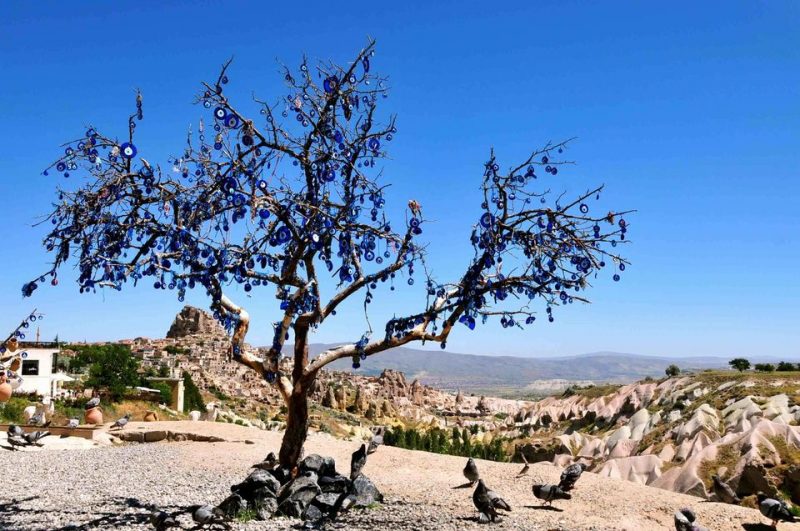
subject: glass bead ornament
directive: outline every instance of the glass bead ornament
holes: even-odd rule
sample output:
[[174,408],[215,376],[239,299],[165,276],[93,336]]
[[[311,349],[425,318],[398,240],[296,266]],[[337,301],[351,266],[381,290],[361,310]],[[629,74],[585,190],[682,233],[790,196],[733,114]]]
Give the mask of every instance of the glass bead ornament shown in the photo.
[[133,144],[129,142],[124,142],[126,143],[121,144],[119,149],[120,151],[120,155],[125,158],[130,160],[136,156],[137,152],[137,148]]

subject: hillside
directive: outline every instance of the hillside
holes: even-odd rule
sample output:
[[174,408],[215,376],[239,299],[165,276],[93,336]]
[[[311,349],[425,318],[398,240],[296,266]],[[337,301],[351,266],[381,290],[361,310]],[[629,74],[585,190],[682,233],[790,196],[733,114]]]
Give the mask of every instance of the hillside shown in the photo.
[[[421,383],[446,390],[460,389],[469,392],[488,394],[509,394],[513,391],[524,394],[526,390],[533,391],[532,383],[538,380],[562,379],[569,381],[582,381],[628,383],[648,377],[660,377],[668,365],[676,362],[684,370],[727,367],[727,359],[711,357],[679,358],[654,357],[610,352],[601,352],[569,357],[547,358],[532,358],[461,354],[444,351],[429,351],[406,348],[399,348],[363,363],[357,373],[377,376],[384,368],[403,372],[410,379],[419,379]],[[335,370],[353,371],[350,360],[339,360],[330,367]],[[312,354],[316,354],[331,345],[312,345]]]
[[[281,433],[218,423],[173,422],[169,423],[131,423],[127,430],[190,430],[223,438],[225,442],[202,443],[196,442],[133,444],[80,451],[50,451],[46,448],[19,452],[13,458],[14,473],[7,476],[0,499],[0,528],[9,531],[49,531],[55,529],[153,529],[147,520],[153,507],[172,512],[196,504],[217,504],[230,495],[230,485],[240,482],[250,471],[250,466],[278,447]],[[578,483],[571,500],[554,502],[555,509],[543,509],[530,492],[533,482],[558,482],[560,468],[543,463],[533,465],[527,477],[515,478],[520,465],[477,460],[480,473],[488,485],[506,499],[514,511],[503,515],[503,521],[489,526],[477,522],[472,500],[472,489],[456,488],[464,483],[462,458],[381,446],[367,461],[364,471],[385,495],[385,504],[344,515],[341,522],[328,528],[358,531],[390,530],[403,531],[480,530],[570,531],[589,530],[663,531],[673,529],[673,512],[683,507],[692,507],[702,524],[715,531],[765,530],[767,521],[755,509],[715,503],[704,503],[697,498],[586,472]],[[333,456],[338,470],[347,470],[351,453],[361,441],[336,439],[326,434],[310,433],[307,452]],[[297,519],[278,518],[266,522],[240,519],[231,523],[235,531],[282,531],[299,528]],[[780,524],[779,530],[800,530],[800,524]],[[180,517],[185,530],[191,527],[187,514]],[[30,485],[48,485],[32,495]]]

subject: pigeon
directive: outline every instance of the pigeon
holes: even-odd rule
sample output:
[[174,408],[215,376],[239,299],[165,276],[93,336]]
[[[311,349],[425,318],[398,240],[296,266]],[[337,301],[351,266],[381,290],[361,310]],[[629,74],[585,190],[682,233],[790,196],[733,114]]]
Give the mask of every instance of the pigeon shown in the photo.
[[28,423],[30,425],[37,426],[42,426],[45,422],[45,418],[43,410],[36,412],[30,419]]
[[369,444],[367,451],[367,455],[374,453],[380,445],[383,445],[384,441],[383,435],[382,431],[378,430],[373,436]]
[[474,459],[469,458],[463,470],[463,474],[469,482],[470,487],[479,480],[479,473]]
[[20,437],[22,436],[24,432],[22,428],[19,426],[14,424],[10,424],[8,428],[7,433],[9,437],[15,436]]
[[351,466],[350,479],[354,480],[360,475],[361,471],[366,464],[367,456],[367,448],[365,444],[362,444],[360,448],[353,453],[351,459]]
[[6,441],[12,446],[10,446],[12,450],[17,450],[22,447],[26,447],[30,445],[25,439],[19,436],[9,436]]
[[588,466],[583,463],[574,463],[565,468],[561,474],[558,486],[561,490],[566,491],[572,490],[583,472]]
[[757,497],[760,511],[763,515],[772,520],[772,527],[777,527],[778,521],[794,522],[795,520],[786,503],[772,498],[768,498],[763,492],[758,492]]
[[519,472],[517,476],[522,476],[528,473],[530,467],[524,455],[525,454],[520,454],[522,459],[524,463],[524,465],[520,472]]
[[79,425],[79,419],[77,418],[71,418],[68,422],[67,427],[70,428],[77,428]]
[[22,437],[29,445],[42,446],[42,445],[39,441],[44,438],[50,435],[50,431],[34,431],[36,432],[26,433]]
[[567,500],[571,499],[571,495],[558,486],[549,484],[534,484],[532,487],[532,491],[536,498],[543,500],[545,504],[549,503],[551,506],[553,500],[562,499]]
[[109,429],[114,429],[116,428],[123,429],[128,422],[131,416],[130,413],[126,414],[121,418],[116,421]]
[[167,529],[171,527],[180,527],[178,523],[174,517],[163,511],[156,510],[151,513],[150,518],[150,522],[157,531],[162,531]]
[[494,522],[498,516],[497,509],[501,509],[507,511],[511,511],[511,507],[501,498],[494,492],[488,489],[482,479],[478,480],[478,484],[473,494],[473,502],[480,514],[479,519],[481,523]]
[[270,471],[274,469],[278,464],[278,460],[274,452],[270,452],[263,461],[252,466],[254,468]]
[[713,491],[719,501],[723,503],[734,504],[740,503],[740,499],[729,485],[721,480],[718,475],[712,475],[713,483]]
[[189,508],[187,512],[191,512],[193,521],[198,524],[197,528],[199,528],[208,525],[219,525],[229,530],[229,526],[224,517],[217,508],[207,505],[196,505]]
[[676,531],[708,531],[708,529],[699,525],[696,521],[696,517],[693,511],[688,508],[682,508],[674,514],[674,522]]
[[99,397],[95,397],[86,402],[85,406],[85,410],[89,410],[99,406],[100,402],[100,398]]

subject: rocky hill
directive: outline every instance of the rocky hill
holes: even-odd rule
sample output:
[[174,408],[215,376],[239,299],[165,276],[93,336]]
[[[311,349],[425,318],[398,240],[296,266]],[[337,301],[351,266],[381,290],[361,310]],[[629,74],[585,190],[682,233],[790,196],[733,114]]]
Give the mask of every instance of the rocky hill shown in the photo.
[[759,374],[755,373],[707,372],[691,376],[631,384],[596,398],[577,392],[571,396],[545,399],[523,408],[516,416],[513,431],[505,432],[507,436],[530,434],[528,441],[517,446],[517,451],[534,460],[547,460],[559,465],[581,459],[592,464],[592,470],[603,476],[618,478],[710,499],[712,475],[717,474],[730,484],[742,498],[760,491],[790,497],[796,504],[800,501],[800,373]]
[[[424,384],[424,378],[407,379],[402,372],[390,368],[368,374],[322,370],[313,393],[311,427],[342,437],[365,434],[371,424],[398,425],[419,430],[467,428],[477,443],[501,439],[509,456],[562,465],[579,460],[588,462],[595,473],[709,499],[712,474],[719,474],[744,498],[760,490],[800,501],[800,373],[737,373],[730,371],[703,371],[670,379],[646,380],[622,386],[611,385],[576,388],[536,401],[506,399],[465,392],[447,392]],[[205,393],[260,427],[280,427],[282,401],[274,389],[245,368],[227,359],[229,339],[206,312],[188,307],[182,310],[165,339],[137,338],[128,342],[146,366],[168,365],[177,373],[186,370]],[[437,369],[441,356],[459,355],[424,352]],[[459,379],[482,365],[480,360],[473,366],[460,369]],[[670,360],[658,360],[659,368]],[[547,387],[547,379],[537,384]],[[381,362],[392,360],[388,355]]]

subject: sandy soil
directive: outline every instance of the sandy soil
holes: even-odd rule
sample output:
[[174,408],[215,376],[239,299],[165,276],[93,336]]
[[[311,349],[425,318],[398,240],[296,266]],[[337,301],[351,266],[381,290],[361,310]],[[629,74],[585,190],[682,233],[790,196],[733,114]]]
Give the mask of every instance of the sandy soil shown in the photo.
[[[0,529],[11,531],[57,529],[147,529],[146,516],[154,506],[170,510],[198,503],[219,503],[229,492],[229,485],[244,478],[252,464],[278,448],[282,434],[227,424],[182,422],[132,423],[125,430],[150,430],[191,431],[225,438],[227,442],[209,443],[190,442],[134,444],[77,449],[65,449],[64,440],[51,442],[46,448],[3,454],[5,484],[0,493]],[[756,510],[704,501],[694,497],[585,473],[578,483],[571,500],[555,502],[556,509],[542,509],[530,491],[533,482],[557,482],[561,470],[548,464],[533,464],[527,476],[516,478],[520,465],[477,460],[479,469],[488,486],[503,496],[514,509],[491,528],[525,530],[648,530],[673,529],[673,511],[686,506],[694,509],[703,525],[715,531],[767,530],[766,521]],[[462,487],[464,458],[382,447],[369,460],[364,471],[388,497],[385,506],[345,517],[342,529],[438,530],[485,529],[490,526],[478,524],[471,498],[472,489]],[[334,456],[340,471],[348,470],[350,455],[360,442],[339,440],[323,433],[311,433],[305,452]],[[290,529],[298,522],[280,519],[269,522],[235,523],[234,529]],[[779,524],[779,530],[800,530],[800,524]]]

